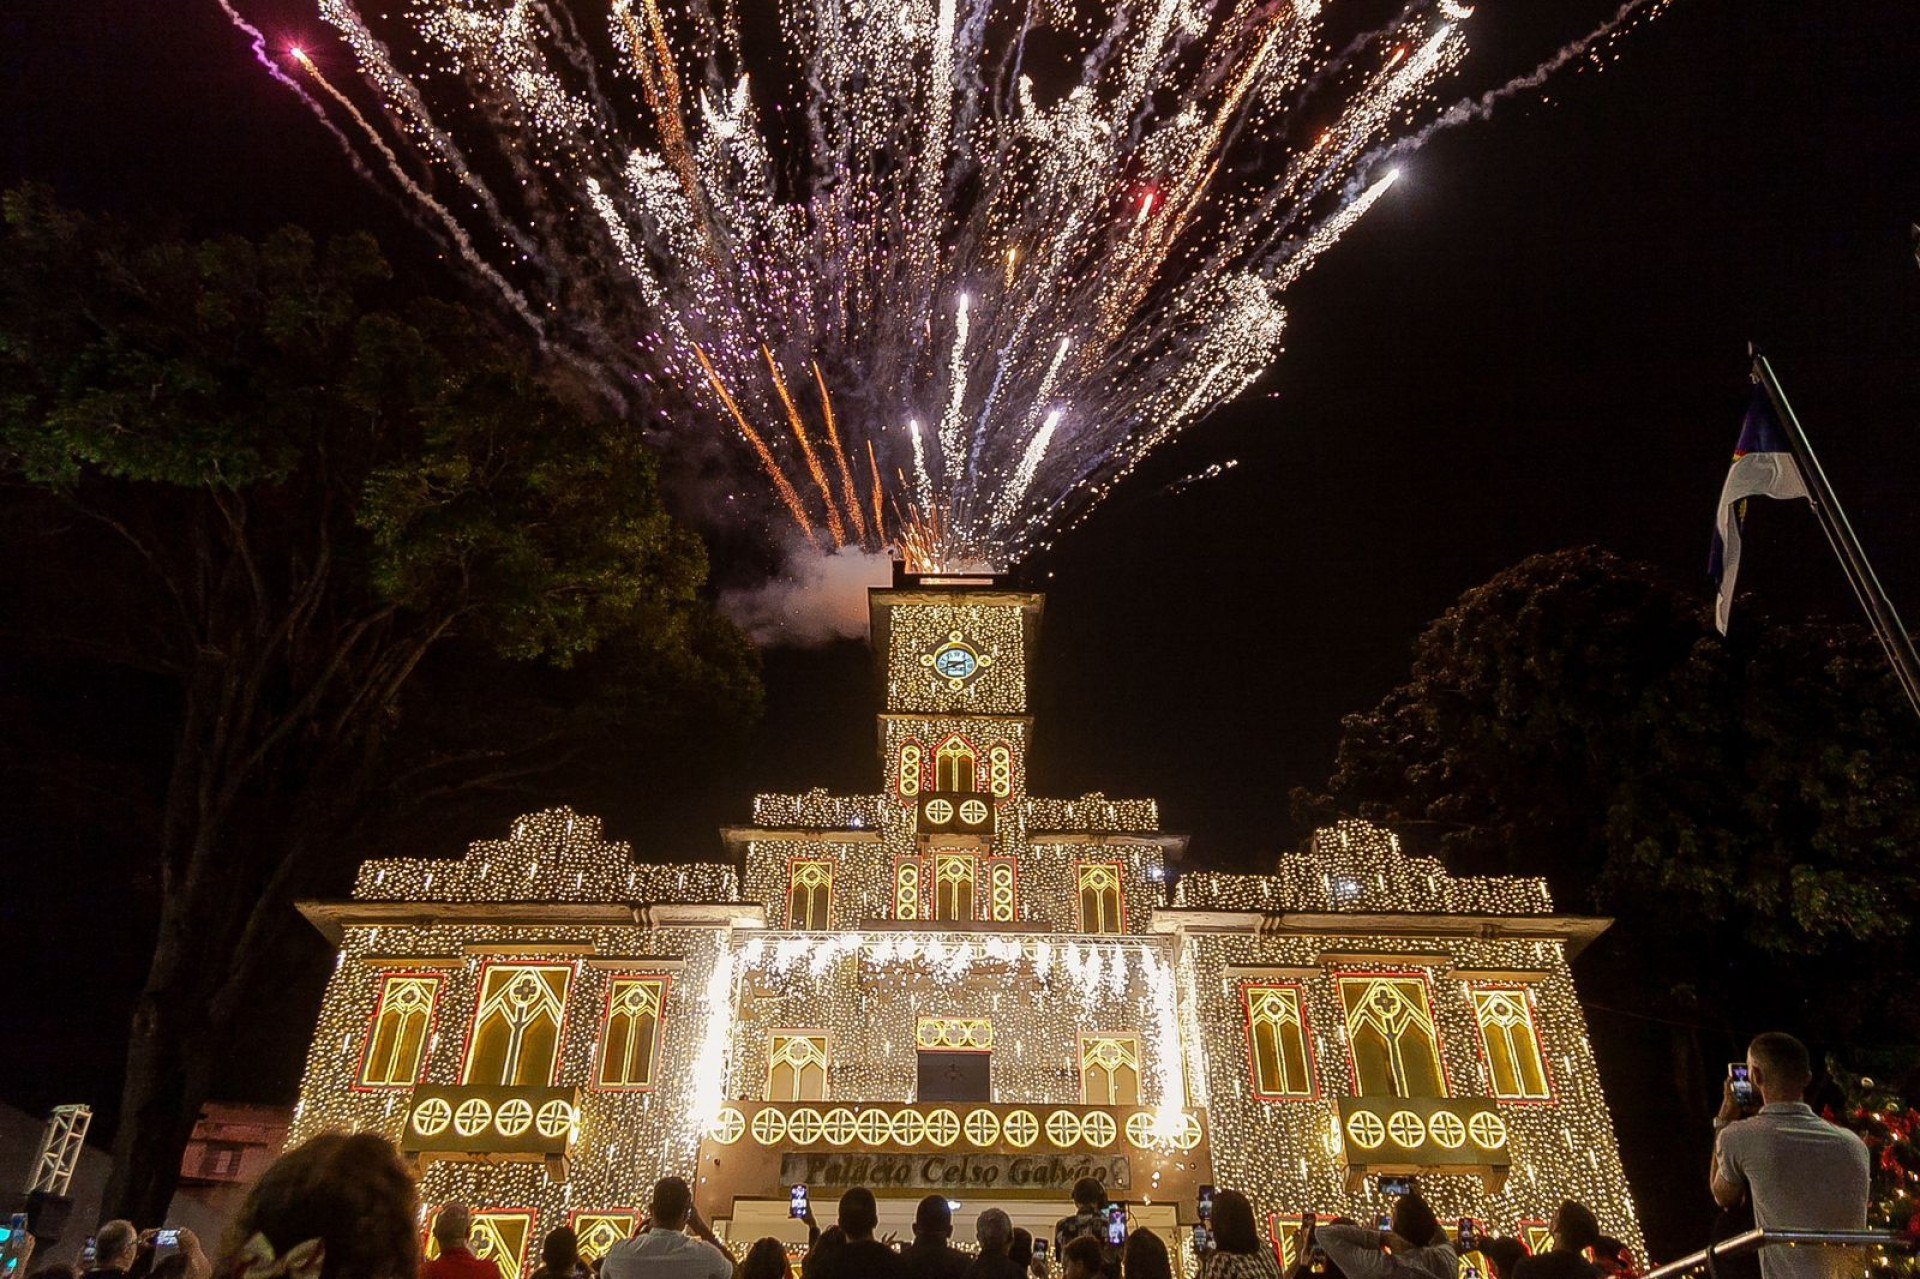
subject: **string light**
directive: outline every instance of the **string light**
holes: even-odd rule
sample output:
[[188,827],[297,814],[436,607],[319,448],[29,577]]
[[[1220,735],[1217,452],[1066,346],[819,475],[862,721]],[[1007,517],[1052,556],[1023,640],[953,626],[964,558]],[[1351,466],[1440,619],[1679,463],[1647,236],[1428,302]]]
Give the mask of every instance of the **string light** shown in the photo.
[[[1143,1160],[1134,1195],[1177,1204],[1202,1179],[1245,1190],[1265,1219],[1310,1211],[1372,1219],[1380,1204],[1349,1172],[1400,1142],[1510,1167],[1503,1182],[1450,1171],[1421,1177],[1437,1213],[1517,1235],[1570,1196],[1592,1206],[1606,1231],[1639,1250],[1641,1237],[1568,965],[1568,946],[1595,926],[1558,916],[1542,879],[1453,877],[1435,860],[1407,857],[1391,834],[1359,821],[1328,827],[1266,874],[1168,873],[1181,841],[1160,834],[1151,800],[1039,799],[1026,795],[1028,595],[930,590],[884,597],[889,648],[882,794],[757,795],[751,826],[727,832],[743,871],[719,863],[640,864],[594,820],[561,807],[519,818],[507,839],[475,842],[460,859],[377,859],[362,866],[351,902],[308,907],[340,940],[295,1113],[294,1141],[332,1127],[400,1135],[414,1084],[433,1084],[456,1128],[476,1010],[520,979],[532,997],[565,997],[549,1083],[577,1095],[576,1133],[567,1167],[429,1156],[421,1193],[501,1212],[501,1232],[543,1231],[577,1214],[626,1220],[659,1176],[690,1171],[714,1149],[996,1149],[1090,1151]],[[976,881],[973,918],[960,925],[903,917],[896,864],[926,854],[897,762],[903,743],[920,742],[929,780],[951,735],[1005,745],[1004,773],[973,778],[997,814],[992,833],[953,844],[965,855],[1009,859],[1018,871],[1011,916],[986,919],[989,877]],[[1356,1090],[1348,992],[1371,981],[1420,999],[1446,1101],[1340,1103]],[[614,979],[638,977],[662,992],[644,1084],[598,1087]],[[1296,1017],[1307,1082],[1256,1090],[1245,987],[1273,982]],[[927,1045],[986,1056],[992,1106],[920,1102],[915,1051]],[[825,1060],[818,1095],[770,1097],[772,1049],[801,1035]],[[426,1021],[388,1025],[378,1074],[362,1068],[389,978],[412,983],[390,1005]],[[1125,1107],[1084,1104],[1093,1060],[1128,1072]],[[956,630],[982,662],[956,681],[918,660],[953,644]],[[1486,1059],[1483,1016],[1505,1036],[1501,1098]],[[791,893],[826,890],[824,918],[808,896],[805,930],[788,929]],[[702,1200],[709,1215],[726,1218],[732,1204]]]
[[[1240,931],[1187,933],[1181,959],[1185,1052],[1212,1085],[1206,1098],[1215,1183],[1246,1189],[1264,1216],[1312,1211],[1372,1220],[1381,1201],[1348,1188],[1335,1100],[1354,1091],[1336,973],[1375,967],[1422,975],[1429,981],[1444,1072],[1457,1096],[1492,1097],[1472,991],[1478,979],[1463,981],[1453,974],[1521,974],[1542,1047],[1556,1062],[1552,1094],[1545,1102],[1497,1102],[1513,1166],[1503,1188],[1490,1194],[1475,1177],[1422,1176],[1420,1190],[1443,1220],[1471,1217],[1490,1228],[1517,1236],[1521,1222],[1549,1220],[1562,1198],[1576,1199],[1594,1209],[1604,1231],[1644,1255],[1641,1234],[1563,942],[1550,925],[1552,900],[1544,880],[1529,878],[1454,878],[1434,860],[1405,857],[1392,834],[1364,822],[1346,821],[1316,833],[1307,852],[1282,857],[1274,875],[1183,874],[1175,887],[1169,919],[1184,911],[1238,911],[1251,917]],[[1257,1098],[1249,1081],[1240,980],[1264,969],[1297,974],[1316,1041],[1316,1097],[1306,1101]],[[1286,915],[1310,914],[1495,916],[1514,937],[1482,938],[1471,927],[1424,934],[1416,922],[1387,934],[1361,929],[1347,935],[1320,918],[1298,933],[1286,927]],[[1258,1134],[1258,1141],[1223,1141],[1227,1133]]]

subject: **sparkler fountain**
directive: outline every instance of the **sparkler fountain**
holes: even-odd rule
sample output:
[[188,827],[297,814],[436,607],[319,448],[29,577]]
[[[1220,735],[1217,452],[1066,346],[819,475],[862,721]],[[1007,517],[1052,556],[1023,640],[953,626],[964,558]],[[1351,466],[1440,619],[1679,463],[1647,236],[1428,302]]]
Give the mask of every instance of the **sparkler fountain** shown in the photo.
[[[1326,0],[777,0],[777,32],[755,32],[732,0],[614,0],[591,16],[584,0],[402,0],[392,15],[365,15],[348,0],[318,0],[381,109],[364,113],[310,51],[270,65],[367,167],[383,168],[417,216],[552,353],[586,370],[683,458],[725,474],[750,455],[783,515],[814,548],[892,549],[916,569],[1013,564],[1108,494],[1148,453],[1245,389],[1280,351],[1286,290],[1387,192],[1398,171],[1381,162],[1398,133],[1448,126],[1432,90],[1463,59],[1470,9],[1454,0],[1416,0],[1334,32]],[[1631,0],[1602,28],[1554,56],[1564,61],[1665,2]]]

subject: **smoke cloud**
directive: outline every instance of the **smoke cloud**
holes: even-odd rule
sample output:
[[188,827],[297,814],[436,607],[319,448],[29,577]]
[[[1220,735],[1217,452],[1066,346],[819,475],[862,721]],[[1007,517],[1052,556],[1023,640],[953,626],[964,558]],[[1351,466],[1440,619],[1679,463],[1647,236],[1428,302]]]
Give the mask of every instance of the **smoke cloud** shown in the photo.
[[870,587],[887,585],[891,581],[892,561],[885,552],[871,552],[852,546],[825,552],[805,541],[789,543],[783,575],[758,587],[722,591],[719,607],[760,647],[809,647],[840,639],[859,638],[867,634],[869,618],[867,592]]

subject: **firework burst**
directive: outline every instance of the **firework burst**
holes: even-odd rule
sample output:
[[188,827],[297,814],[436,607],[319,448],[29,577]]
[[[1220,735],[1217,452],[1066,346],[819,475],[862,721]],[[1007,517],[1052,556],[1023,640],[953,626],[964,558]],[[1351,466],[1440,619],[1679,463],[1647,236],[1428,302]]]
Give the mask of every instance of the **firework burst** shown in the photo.
[[749,462],[767,511],[819,548],[889,549],[918,567],[1010,566],[1101,499],[1151,451],[1244,390],[1280,351],[1286,290],[1384,194],[1397,171],[1371,163],[1403,137],[1449,124],[1432,90],[1464,57],[1469,9],[1451,0],[1415,0],[1333,32],[1324,0],[776,0],[744,22],[738,0],[403,0],[375,19],[345,0],[319,0],[319,13],[340,35],[378,112],[361,112],[305,52],[288,63],[333,102],[434,233],[549,348],[596,372],[666,446],[712,467]]

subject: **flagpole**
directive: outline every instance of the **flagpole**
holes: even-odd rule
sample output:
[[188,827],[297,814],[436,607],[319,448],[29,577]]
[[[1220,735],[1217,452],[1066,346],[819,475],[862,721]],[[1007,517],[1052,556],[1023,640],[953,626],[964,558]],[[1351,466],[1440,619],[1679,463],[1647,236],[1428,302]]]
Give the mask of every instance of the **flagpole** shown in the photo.
[[1920,655],[1874,571],[1828,481],[1821,466],[1766,357],[1750,343],[1753,379],[1764,389],[1784,430],[1808,492],[1809,502],[1883,648],[1897,680],[1916,715],[1920,715]]

